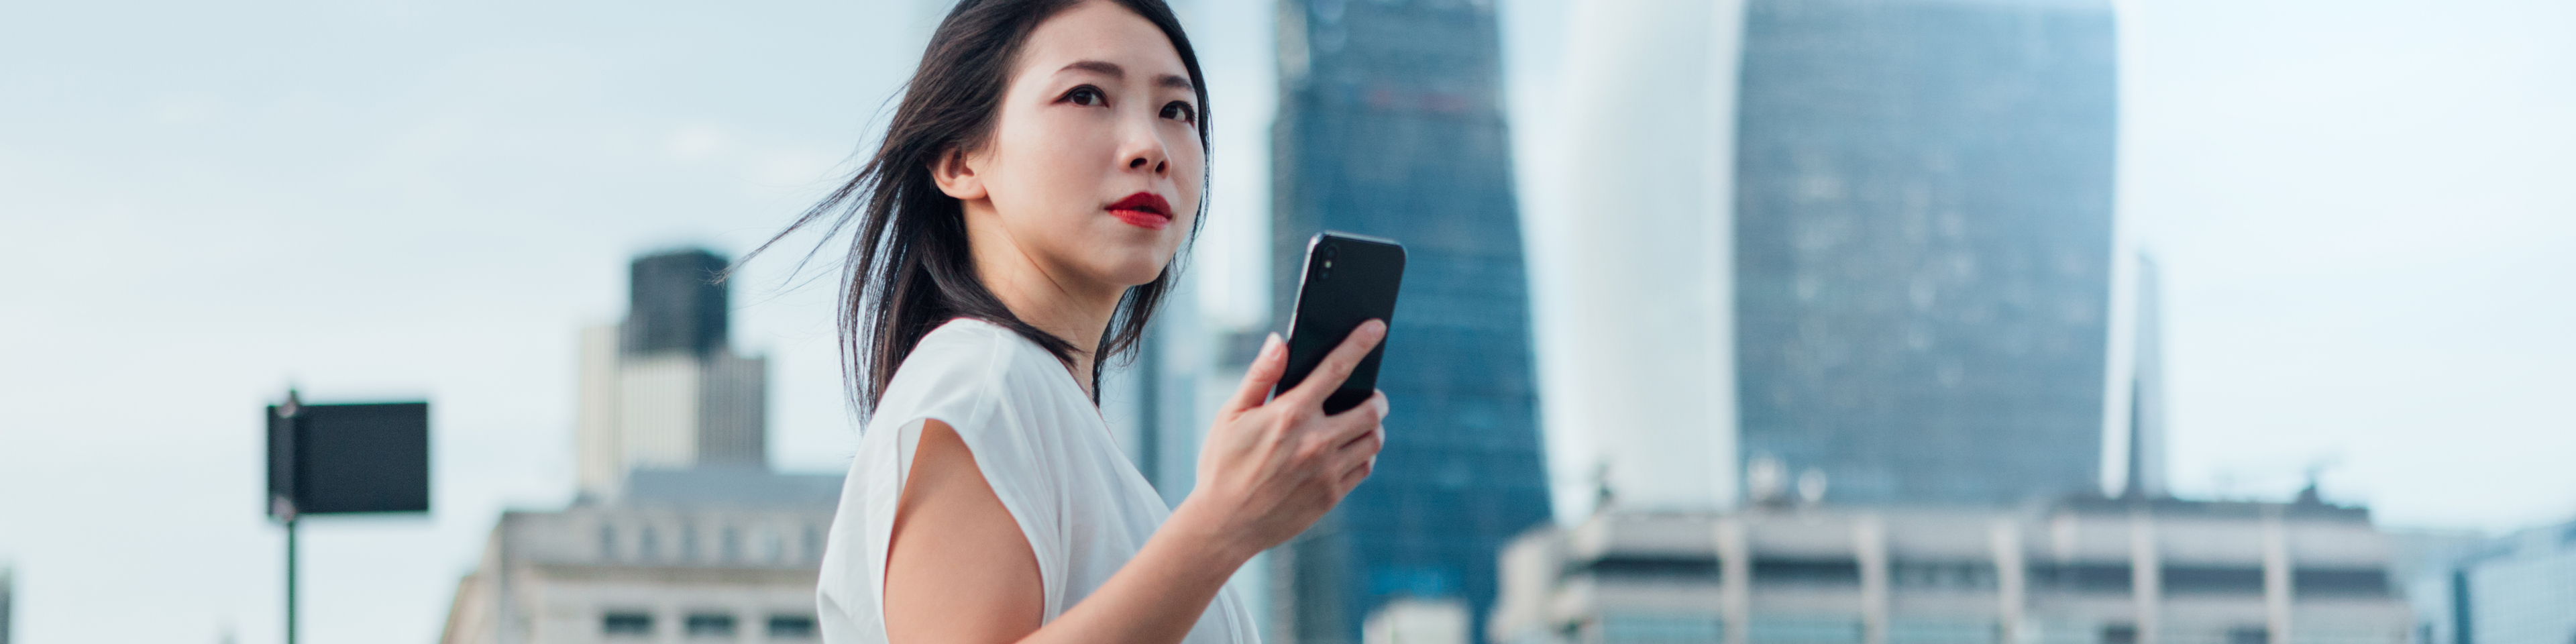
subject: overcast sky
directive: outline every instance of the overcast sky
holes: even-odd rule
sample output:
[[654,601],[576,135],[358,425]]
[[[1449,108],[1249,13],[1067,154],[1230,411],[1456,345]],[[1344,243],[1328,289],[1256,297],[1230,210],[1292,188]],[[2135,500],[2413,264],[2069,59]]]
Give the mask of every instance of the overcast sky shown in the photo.
[[[314,520],[305,531],[306,642],[429,642],[500,508],[557,508],[570,496],[575,332],[621,315],[628,257],[686,242],[737,254],[764,239],[845,167],[914,57],[930,14],[919,0],[677,6],[603,2],[153,2],[21,0],[0,5],[0,411],[0,560],[16,563],[21,643],[279,641],[281,534],[261,514],[258,408],[297,383],[313,401],[424,397],[434,402],[436,510],[430,518]],[[2564,189],[2576,171],[2576,5],[2544,0],[2142,0],[2124,7],[2120,203],[2125,245],[2154,251],[2166,269],[2175,484],[2189,494],[2284,497],[2310,463],[2329,458],[2328,497],[2369,504],[2388,525],[2498,530],[2576,517],[2576,339],[2576,193]],[[1218,320],[1261,320],[1270,44],[1268,3],[1199,0],[1183,8],[1208,64],[1219,133],[1214,214],[1197,263]],[[837,394],[828,282],[792,289],[788,261],[764,261],[735,290],[736,345],[772,356],[772,461],[807,472],[840,469],[854,439]],[[1543,156],[1567,14],[1566,0],[1503,0],[1521,154]]]

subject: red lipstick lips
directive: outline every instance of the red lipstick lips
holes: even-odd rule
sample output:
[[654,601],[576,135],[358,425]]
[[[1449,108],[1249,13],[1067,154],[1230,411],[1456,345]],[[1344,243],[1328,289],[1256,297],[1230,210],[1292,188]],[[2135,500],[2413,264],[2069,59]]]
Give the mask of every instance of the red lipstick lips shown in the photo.
[[1166,229],[1172,222],[1171,208],[1164,198],[1151,192],[1138,192],[1105,207],[1111,214],[1127,224],[1152,230]]

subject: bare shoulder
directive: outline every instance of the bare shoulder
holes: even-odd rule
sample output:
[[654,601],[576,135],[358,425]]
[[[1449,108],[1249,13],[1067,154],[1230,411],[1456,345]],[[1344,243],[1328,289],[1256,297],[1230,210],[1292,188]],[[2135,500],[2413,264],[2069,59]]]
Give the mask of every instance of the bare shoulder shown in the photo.
[[1043,589],[1036,557],[1020,529],[978,469],[972,452],[954,429],[939,420],[926,420],[897,506],[888,551],[884,599],[886,629],[891,642],[1013,642],[1038,629],[1043,616]]

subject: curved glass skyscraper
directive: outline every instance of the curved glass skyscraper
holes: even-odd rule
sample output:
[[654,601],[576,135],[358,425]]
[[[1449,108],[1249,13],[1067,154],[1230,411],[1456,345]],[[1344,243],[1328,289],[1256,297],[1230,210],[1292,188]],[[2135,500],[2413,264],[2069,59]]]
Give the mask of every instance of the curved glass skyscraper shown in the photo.
[[1592,0],[1578,4],[1564,96],[1569,155],[1551,175],[1566,179],[1572,210],[1541,247],[1555,249],[1564,291],[1547,294],[1567,328],[1552,330],[1550,409],[1597,448],[1600,472],[1623,508],[1687,510],[1733,506],[1746,461],[1775,458],[1793,478],[1811,469],[1825,474],[1827,503],[1998,504],[2098,490],[2102,468],[2110,310],[2117,71],[2114,10],[2108,0]]
[[1751,0],[1744,11],[1736,141],[1733,269],[1742,455],[1780,459],[1791,471],[1822,470],[1835,501],[1993,503],[2094,490],[2099,485],[2112,237],[2112,191],[2116,110],[2114,20],[2108,0]]
[[1373,476],[1324,521],[1286,549],[1284,597],[1292,642],[1357,642],[1369,613],[1400,597],[1464,602],[1472,641],[1484,641],[1481,625],[1496,592],[1496,556],[1506,540],[1551,517],[1536,417],[1527,285],[1500,93],[1500,44],[1493,4],[1483,0],[1288,0],[1280,3],[1282,102],[1274,132],[1274,282],[1283,319],[1297,284],[1305,240],[1324,229],[1394,238],[1407,244],[1408,266],[1378,385],[1394,402],[1386,444]]

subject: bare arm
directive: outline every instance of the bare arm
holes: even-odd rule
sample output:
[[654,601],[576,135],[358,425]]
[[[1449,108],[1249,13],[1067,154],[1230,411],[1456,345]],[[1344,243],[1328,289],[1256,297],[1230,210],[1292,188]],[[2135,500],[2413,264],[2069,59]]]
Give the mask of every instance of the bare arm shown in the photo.
[[1385,333],[1383,323],[1370,322],[1351,334],[1301,386],[1265,404],[1263,398],[1285,369],[1285,352],[1275,337],[1248,371],[1243,387],[1221,411],[1201,457],[1198,488],[1128,563],[1090,596],[1042,626],[1043,592],[1034,553],[952,428],[933,420],[925,423],[913,467],[899,500],[887,562],[885,602],[888,639],[898,644],[1093,643],[1171,644],[1182,640],[1230,576],[1253,555],[1303,531],[1367,476],[1383,439],[1380,425],[1387,408],[1382,392],[1371,403],[1334,416],[1323,416],[1320,405]]
[[901,492],[889,542],[884,603],[888,638],[894,642],[998,643],[1015,641],[1039,627],[1043,611],[1041,576],[1031,547],[976,465],[967,446],[948,424],[929,419],[922,429],[911,470]]

